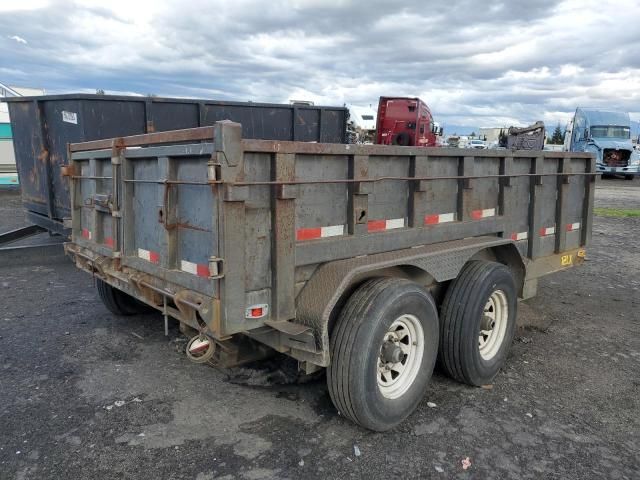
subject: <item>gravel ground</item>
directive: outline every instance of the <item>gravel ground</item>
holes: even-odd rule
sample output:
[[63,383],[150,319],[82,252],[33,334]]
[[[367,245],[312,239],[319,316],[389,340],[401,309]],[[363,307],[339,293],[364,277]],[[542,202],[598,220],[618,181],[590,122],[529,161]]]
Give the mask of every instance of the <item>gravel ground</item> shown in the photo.
[[[332,406],[323,380],[301,385],[254,387],[237,384],[237,374],[191,364],[179,351],[184,345],[175,324],[164,338],[161,318],[155,315],[125,318],[111,316],[96,297],[91,277],[68,264],[31,267],[9,267],[0,271],[0,479],[190,478],[195,479],[334,478],[474,478],[631,479],[640,477],[640,376],[640,246],[640,218],[595,218],[593,241],[586,265],[543,279],[537,297],[520,305],[520,314],[546,328],[522,330],[513,345],[508,363],[490,390],[462,386],[437,372],[421,406],[405,423],[390,432],[378,434],[362,430],[339,416]],[[598,206],[618,206],[615,200],[624,197],[625,207],[640,208],[640,181],[611,180],[599,183],[596,193]],[[0,197],[0,225],[5,226],[19,217]],[[464,471],[461,462],[468,457],[472,465]]]
[[9,189],[0,188],[0,233],[16,229],[28,225],[22,205],[19,193],[15,188]]

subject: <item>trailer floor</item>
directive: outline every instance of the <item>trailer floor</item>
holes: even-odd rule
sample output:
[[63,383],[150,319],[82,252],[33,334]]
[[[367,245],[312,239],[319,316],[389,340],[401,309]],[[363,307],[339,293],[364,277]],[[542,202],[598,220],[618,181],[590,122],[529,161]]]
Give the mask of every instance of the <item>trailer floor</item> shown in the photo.
[[[238,386],[238,372],[224,372],[190,363],[179,350],[184,345],[174,324],[168,338],[164,337],[161,317],[154,315],[131,318],[114,317],[99,303],[90,277],[69,264],[11,267],[0,269],[0,479],[71,478],[190,478],[194,479],[333,478],[540,478],[575,479],[640,477],[640,263],[640,218],[595,218],[593,242],[586,265],[542,280],[538,296],[520,307],[523,315],[544,328],[519,331],[506,368],[496,379],[492,390],[462,386],[437,373],[420,407],[404,424],[389,433],[377,434],[360,429],[337,414],[331,403],[323,380],[302,385]],[[640,208],[640,178],[632,182],[616,180],[599,183],[596,202],[609,201],[623,187],[626,201]],[[468,457],[471,464],[465,471],[461,462]]]

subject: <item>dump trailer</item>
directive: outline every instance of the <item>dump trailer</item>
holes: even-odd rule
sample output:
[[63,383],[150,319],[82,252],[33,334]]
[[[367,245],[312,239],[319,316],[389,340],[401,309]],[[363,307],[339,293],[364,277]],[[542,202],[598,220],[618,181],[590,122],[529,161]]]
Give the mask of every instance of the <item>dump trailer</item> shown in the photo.
[[64,224],[65,218],[70,218],[70,202],[68,181],[60,173],[67,156],[67,144],[120,136],[141,134],[214,125],[216,121],[228,119],[242,123],[244,138],[308,141],[328,143],[346,143],[346,129],[347,109],[340,107],[325,107],[309,105],[292,105],[195,99],[81,94],[67,94],[27,97],[15,97],[3,99],[8,103],[13,134],[13,143],[23,202],[29,221],[54,233],[68,234]]
[[297,360],[300,370],[309,374],[325,368],[330,397],[341,414],[366,428],[382,432],[402,422],[420,403],[438,355],[445,372],[458,381],[477,386],[492,383],[504,363],[514,335],[518,299],[534,296],[539,277],[581,264],[591,237],[595,160],[589,153],[445,149],[395,146],[332,144],[243,139],[241,124],[220,121],[211,127],[112,139],[69,145],[69,161],[62,172],[70,179],[72,206],[72,240],[64,247],[77,266],[95,277],[99,296],[112,313],[126,315],[152,308],[179,321],[183,332],[191,334],[185,353],[195,362],[232,366],[278,352]]

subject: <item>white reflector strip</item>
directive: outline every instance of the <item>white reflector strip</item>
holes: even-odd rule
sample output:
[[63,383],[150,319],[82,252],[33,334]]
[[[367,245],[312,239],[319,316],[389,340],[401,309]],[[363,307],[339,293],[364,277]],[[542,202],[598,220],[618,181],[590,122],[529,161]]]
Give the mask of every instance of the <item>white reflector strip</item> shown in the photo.
[[542,236],[546,236],[555,234],[555,226],[553,227],[544,227],[540,229],[540,235]]
[[386,231],[386,230],[402,228],[405,226],[405,218],[400,218],[396,219],[391,219],[369,220],[367,226],[368,232]]
[[574,223],[567,225],[567,231],[572,231],[577,230],[579,229],[581,224],[579,222],[575,222],[577,223]]
[[210,273],[208,265],[204,264],[198,264],[184,260],[181,260],[181,270],[188,273],[201,277],[209,277]]
[[344,235],[345,227],[344,225],[336,225],[334,226],[315,227],[309,228],[300,228],[296,230],[296,240],[298,241],[311,240],[335,236],[340,236]]
[[441,214],[426,215],[424,218],[424,225],[435,225],[443,223],[447,223],[455,221],[456,215],[455,213],[445,213]]
[[403,228],[404,226],[404,218],[400,218],[398,219],[390,219],[386,220],[386,229],[388,230],[392,229]]
[[472,219],[478,219],[490,217],[495,216],[496,212],[496,208],[489,208],[491,209],[476,210],[472,211],[471,214]]
[[512,240],[517,241],[524,240],[528,238],[528,232],[521,232],[517,233],[513,233],[511,237]]
[[159,254],[156,252],[150,251],[143,249],[139,248],[138,251],[138,256],[143,259],[152,263],[159,263]]
[[455,221],[455,213],[445,213],[447,214],[442,214],[438,215],[439,224],[440,223],[446,223]]
[[342,236],[344,233],[344,225],[334,225],[336,226],[331,226],[321,227],[321,235],[320,235],[322,238],[327,237],[338,236]]

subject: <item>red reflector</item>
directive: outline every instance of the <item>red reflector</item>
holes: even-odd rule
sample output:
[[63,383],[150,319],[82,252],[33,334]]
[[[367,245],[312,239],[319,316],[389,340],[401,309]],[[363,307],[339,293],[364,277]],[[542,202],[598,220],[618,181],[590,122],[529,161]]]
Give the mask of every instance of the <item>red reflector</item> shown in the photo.
[[382,231],[386,230],[386,220],[370,220],[372,221],[368,221],[368,232],[371,232]]
[[424,224],[428,225],[432,225],[440,223],[439,222],[439,215],[426,215],[424,218]]
[[251,311],[251,317],[261,317],[263,314],[263,309],[261,308],[252,308]]
[[156,252],[151,251],[149,254],[149,261],[156,264],[159,263],[159,254]]
[[296,234],[296,240],[299,241],[315,239],[321,238],[321,234],[322,232],[321,228],[300,228],[302,229],[297,229]]

